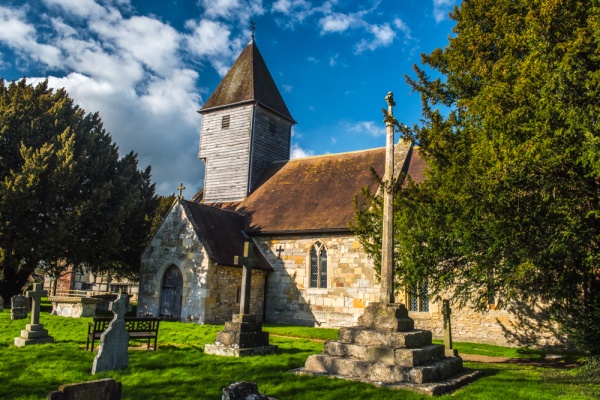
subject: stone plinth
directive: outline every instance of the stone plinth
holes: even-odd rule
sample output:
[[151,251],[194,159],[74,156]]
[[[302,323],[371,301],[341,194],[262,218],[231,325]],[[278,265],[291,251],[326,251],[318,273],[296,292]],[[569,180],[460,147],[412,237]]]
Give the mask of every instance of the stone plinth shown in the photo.
[[15,346],[19,347],[23,347],[29,345],[37,344],[50,343],[54,342],[54,338],[48,335],[48,331],[43,328],[43,324],[26,324],[26,329],[21,331],[21,336],[14,338],[14,342]]
[[226,322],[224,330],[217,333],[215,344],[207,344],[204,348],[204,353],[214,355],[236,357],[255,355],[261,355],[277,353],[278,347],[273,345],[269,345],[269,332],[262,332],[262,324],[256,315],[250,314],[234,314],[231,322]]
[[360,381],[393,388],[403,388],[427,394],[437,395],[448,392],[475,379],[478,373],[463,370],[461,357],[446,357],[443,345],[432,345],[432,336],[430,331],[415,330],[413,321],[409,318],[407,308],[402,304],[371,303],[365,310],[364,315],[359,318],[359,326],[340,329],[337,341],[325,341],[323,354],[309,356],[304,367],[294,371],[298,374],[327,375],[345,379]]
[[51,392],[48,396],[46,400],[81,400],[85,399],[94,400],[100,399],[105,400],[120,400],[121,398],[122,384],[113,379],[107,378],[106,379],[70,384],[60,386],[58,391]]
[[59,316],[76,318],[85,317],[94,317],[98,304],[102,302],[102,299],[95,298],[81,297],[51,296],[47,299],[52,302],[53,310],[51,315],[59,315]]

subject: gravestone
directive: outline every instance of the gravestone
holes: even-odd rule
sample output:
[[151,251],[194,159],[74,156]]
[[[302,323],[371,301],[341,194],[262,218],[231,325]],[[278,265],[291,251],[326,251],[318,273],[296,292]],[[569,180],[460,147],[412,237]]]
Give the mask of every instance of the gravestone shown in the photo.
[[3,311],[4,305],[4,301],[1,295],[0,298],[0,312]]
[[452,338],[451,323],[450,314],[451,316],[450,301],[448,300],[443,300],[443,307],[442,311],[444,324],[444,339],[445,355],[448,357],[458,357],[458,350],[453,349]]
[[215,344],[206,344],[204,348],[204,353],[214,355],[236,357],[254,355],[272,354],[277,352],[278,347],[273,345],[269,345],[269,332],[262,332],[262,324],[257,315],[249,314],[252,265],[254,261],[252,257],[252,242],[246,241],[244,247],[244,257],[235,256],[235,263],[243,267],[241,294],[240,313],[232,315],[232,322],[225,322],[225,329],[217,333]]
[[111,302],[110,307],[114,314],[114,317],[106,331],[102,333],[100,340],[100,345],[98,353],[94,359],[91,373],[93,375],[99,372],[111,370],[126,369],[129,361],[128,354],[129,333],[127,331],[124,316],[128,309],[128,294],[120,294],[116,301]]
[[222,400],[277,400],[276,398],[265,395],[259,393],[258,388],[256,383],[251,382],[239,381],[241,382],[236,382],[225,388],[223,390]]
[[58,391],[55,391],[48,394],[47,400],[120,400],[121,396],[122,384],[110,378],[97,380],[86,382],[64,385],[60,386]]
[[34,283],[34,290],[25,292],[27,297],[32,299],[31,323],[26,325],[26,329],[21,331],[21,336],[14,338],[14,346],[21,347],[34,344],[53,343],[54,339],[53,337],[48,335],[48,331],[43,328],[43,324],[39,323],[41,297],[46,295],[48,293],[42,289],[42,284],[38,283]]
[[[437,395],[450,391],[479,377],[479,372],[463,371],[462,361],[461,357],[446,357],[444,346],[432,344],[432,335],[430,331],[414,329],[414,321],[410,317],[404,304],[394,302],[393,233],[393,200],[391,187],[383,187],[384,200],[381,272],[380,301],[368,304],[363,315],[358,320],[358,326],[339,329],[338,340],[325,342],[323,353],[309,356],[304,367],[293,371],[297,374],[323,375],[364,382],[396,389],[407,389],[430,395]],[[388,183],[393,181],[393,165],[394,127],[393,108],[395,104],[391,91],[386,97],[388,109],[385,119],[387,135],[385,172],[384,181]]]
[[26,297],[21,295],[16,295],[11,298],[11,319],[14,320],[22,319],[26,319],[29,311],[29,303]]

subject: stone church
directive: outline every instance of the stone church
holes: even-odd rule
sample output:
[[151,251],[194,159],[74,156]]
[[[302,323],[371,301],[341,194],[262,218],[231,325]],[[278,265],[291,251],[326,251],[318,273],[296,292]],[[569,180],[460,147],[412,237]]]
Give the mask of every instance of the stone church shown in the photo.
[[[368,303],[378,300],[379,286],[371,260],[348,227],[348,221],[353,220],[353,198],[362,188],[368,186],[374,194],[378,189],[370,168],[383,177],[385,148],[303,158],[290,160],[291,129],[295,123],[253,39],[246,47],[201,109],[202,117],[199,156],[205,167],[205,179],[202,191],[190,201],[180,198],[173,205],[156,234],[143,253],[140,278],[138,313],[175,320],[222,324],[239,311],[242,267],[235,264],[235,256],[243,256],[244,241],[251,240],[254,246],[250,313],[258,314],[267,322],[327,327],[353,326]],[[452,311],[454,340],[495,343],[505,345],[525,344],[531,340],[550,345],[559,343],[555,332],[535,310],[528,316],[506,310],[495,310],[491,304],[489,314],[479,314],[467,309]],[[429,329],[439,338],[442,334],[442,317],[438,303],[430,300],[425,293],[420,297],[407,291],[397,296],[407,305],[418,328]],[[417,183],[424,179],[425,162],[411,143],[400,141],[395,146],[395,175],[405,172]]]

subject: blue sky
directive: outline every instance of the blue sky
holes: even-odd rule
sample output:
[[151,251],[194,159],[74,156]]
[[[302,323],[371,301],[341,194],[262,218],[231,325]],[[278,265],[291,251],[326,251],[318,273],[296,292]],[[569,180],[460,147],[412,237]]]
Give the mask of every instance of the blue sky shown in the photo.
[[202,164],[197,158],[201,117],[197,112],[250,39],[250,19],[256,22],[256,42],[297,124],[293,130],[292,157],[344,152],[384,146],[385,141],[381,110],[387,91],[393,91],[396,101],[395,115],[404,125],[418,123],[421,115],[419,95],[410,93],[403,74],[412,74],[412,65],[420,62],[420,54],[446,45],[453,25],[446,14],[459,0],[274,0],[0,0],[0,76],[8,81],[26,77],[31,83],[48,78],[51,88],[65,87],[75,102],[88,112],[99,112],[106,127],[123,154],[132,150],[139,154],[141,168],[150,164],[159,195],[174,193],[180,181],[186,186],[185,196],[189,197],[200,189],[203,176]]

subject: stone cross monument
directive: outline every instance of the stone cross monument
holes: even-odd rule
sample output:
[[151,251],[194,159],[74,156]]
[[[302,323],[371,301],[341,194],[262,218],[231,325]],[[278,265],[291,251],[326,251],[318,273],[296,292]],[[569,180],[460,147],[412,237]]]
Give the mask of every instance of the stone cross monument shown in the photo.
[[114,314],[114,317],[106,331],[101,335],[100,342],[100,347],[98,353],[94,359],[91,373],[93,375],[99,372],[110,370],[127,369],[129,360],[128,355],[128,350],[129,334],[127,330],[124,317],[128,309],[128,294],[119,294],[118,299],[110,303],[110,307]]
[[15,346],[20,347],[33,344],[50,343],[54,341],[53,337],[48,335],[48,331],[43,328],[43,324],[39,324],[40,305],[42,296],[46,296],[47,292],[42,289],[42,284],[38,283],[34,283],[34,290],[26,292],[26,297],[32,299],[31,323],[26,325],[26,329],[21,331],[21,336],[14,339]]
[[393,202],[394,155],[394,128],[393,107],[395,103],[392,92],[389,92],[385,98],[388,105],[387,115],[384,120],[386,127],[386,149],[385,170],[383,179],[385,186],[383,192],[384,200],[383,211],[382,244],[381,277],[380,302],[386,304],[390,304],[394,303],[394,278],[393,255],[393,227],[394,223]]
[[237,265],[242,265],[242,282],[241,289],[240,310],[240,314],[250,314],[250,299],[251,285],[252,265],[254,261],[252,257],[253,244],[249,241],[244,242],[244,253],[242,257],[238,256],[234,256],[234,263]]
[[396,123],[392,113],[395,103],[391,92],[385,97],[389,110],[384,110],[387,135],[385,169],[383,194],[384,199],[381,275],[381,285],[379,302],[372,302],[367,305],[363,315],[358,318],[357,326],[340,328],[337,341],[328,341],[324,343],[323,354],[310,355],[302,368],[293,371],[297,374],[326,375],[396,388],[404,388],[431,395],[438,395],[452,390],[473,380],[475,375],[462,372],[462,359],[458,357],[446,357],[444,346],[432,344],[432,332],[424,330],[414,329],[414,320],[410,318],[406,306],[400,303],[395,303],[394,293],[393,242],[393,203],[394,127]]
[[255,260],[253,256],[253,244],[250,239],[246,237],[243,256],[234,256],[234,264],[242,266],[242,280],[240,306],[240,314],[233,314],[231,322],[226,322],[224,330],[217,333],[215,344],[206,344],[203,351],[207,354],[235,357],[255,355],[271,354],[277,352],[278,347],[269,344],[269,332],[262,332],[262,323],[258,315],[250,314],[251,277],[253,264]]

